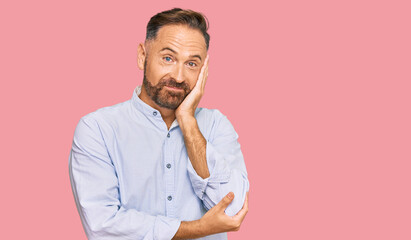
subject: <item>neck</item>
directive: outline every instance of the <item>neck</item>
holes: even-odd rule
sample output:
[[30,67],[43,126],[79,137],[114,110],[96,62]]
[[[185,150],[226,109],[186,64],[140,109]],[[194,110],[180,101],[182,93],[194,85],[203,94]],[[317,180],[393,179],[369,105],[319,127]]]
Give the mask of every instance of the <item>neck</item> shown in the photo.
[[175,119],[175,110],[162,107],[158,106],[148,95],[144,87],[145,86],[141,86],[141,91],[139,97],[141,100],[153,108],[159,111],[163,119],[163,120],[166,124],[168,129],[169,129],[172,123]]

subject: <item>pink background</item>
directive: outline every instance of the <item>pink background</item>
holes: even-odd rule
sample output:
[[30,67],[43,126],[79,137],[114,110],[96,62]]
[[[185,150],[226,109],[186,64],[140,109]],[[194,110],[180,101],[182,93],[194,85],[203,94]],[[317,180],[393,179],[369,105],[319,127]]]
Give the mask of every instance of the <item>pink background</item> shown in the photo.
[[410,1],[153,1],[4,1],[0,2],[1,112],[1,182],[2,229],[0,239],[85,239],[70,187],[68,172],[68,157],[74,130],[80,117],[101,107],[112,105],[129,99],[135,86],[142,83],[142,74],[136,67],[136,45],[144,39],[146,22],[157,12],[177,6],[201,11],[207,15],[211,24],[210,71],[202,106],[219,109],[231,120],[239,135],[251,182],[250,211],[239,232],[229,234],[230,239],[328,240],[333,239],[411,239],[411,43]]

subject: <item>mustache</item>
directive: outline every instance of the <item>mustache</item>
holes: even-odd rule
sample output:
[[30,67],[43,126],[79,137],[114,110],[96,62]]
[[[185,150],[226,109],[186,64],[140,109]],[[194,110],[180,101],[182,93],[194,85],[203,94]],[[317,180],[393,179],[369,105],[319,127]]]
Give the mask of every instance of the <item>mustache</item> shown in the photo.
[[171,78],[163,80],[157,84],[157,88],[163,88],[165,86],[177,88],[182,89],[186,92],[190,91],[189,87],[185,81],[178,83],[175,79]]

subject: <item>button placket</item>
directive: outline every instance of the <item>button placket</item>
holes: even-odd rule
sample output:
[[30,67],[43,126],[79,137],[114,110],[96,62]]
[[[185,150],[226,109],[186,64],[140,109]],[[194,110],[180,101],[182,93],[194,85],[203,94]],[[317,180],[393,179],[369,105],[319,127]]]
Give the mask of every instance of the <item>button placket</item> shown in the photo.
[[165,179],[165,187],[166,209],[166,215],[169,217],[175,217],[175,205],[173,199],[175,187],[175,173],[173,167],[172,169],[172,164],[174,164],[173,159],[173,141],[172,141],[170,132],[167,132],[164,145],[164,157],[163,159],[166,169],[164,173]]

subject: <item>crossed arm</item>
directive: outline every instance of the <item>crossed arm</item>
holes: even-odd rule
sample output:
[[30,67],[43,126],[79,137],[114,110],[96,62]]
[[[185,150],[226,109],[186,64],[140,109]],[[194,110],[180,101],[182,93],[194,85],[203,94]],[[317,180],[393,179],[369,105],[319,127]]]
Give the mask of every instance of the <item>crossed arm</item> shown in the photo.
[[203,237],[209,235],[223,232],[234,231],[238,231],[240,228],[242,222],[246,215],[248,211],[248,192],[245,200],[243,208],[233,217],[226,215],[224,211],[234,198],[234,194],[230,192],[216,205],[212,208],[199,220],[194,221],[182,222],[177,232],[173,238],[174,240],[181,239],[187,239]]
[[[205,84],[208,74],[208,60],[208,55],[199,75],[199,77],[195,87],[182,103],[176,111],[176,117],[183,134],[186,148],[191,163],[197,175],[204,179],[209,178],[210,174],[207,162],[206,150],[207,142],[200,131],[194,114],[204,92]],[[212,234],[238,230],[244,218],[248,211],[248,192],[245,198],[243,207],[237,214],[231,217],[226,214],[225,211],[229,204],[233,201],[234,194],[230,191],[222,200],[208,211],[200,220],[187,222],[182,222],[176,234],[173,239],[197,238]]]
[[[233,192],[229,192],[222,200],[208,211],[201,219],[194,221],[182,222],[178,230],[173,239],[189,239],[202,237],[213,234],[224,232],[239,230],[242,222],[248,211],[248,191],[247,193],[243,207],[237,214],[231,217],[226,214],[225,211],[234,198]],[[187,151],[191,162],[198,175],[203,178],[207,178],[210,176],[207,164],[206,155],[206,141],[199,130],[196,121],[188,121],[184,124],[184,128],[183,132]]]

